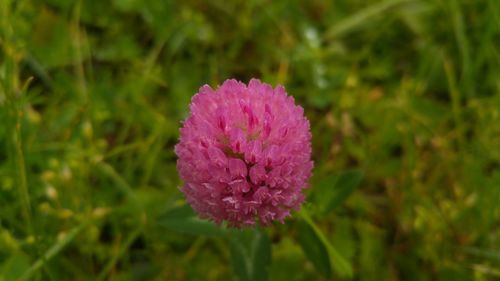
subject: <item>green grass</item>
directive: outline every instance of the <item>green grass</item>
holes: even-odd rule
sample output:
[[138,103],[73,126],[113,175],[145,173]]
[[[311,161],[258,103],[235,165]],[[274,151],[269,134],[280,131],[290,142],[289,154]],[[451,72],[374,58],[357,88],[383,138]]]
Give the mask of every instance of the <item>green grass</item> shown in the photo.
[[[280,1],[199,1],[115,0],[111,1],[1,0],[0,11],[0,280],[232,280],[241,262],[260,276],[255,264],[265,259],[269,240],[272,252],[268,280],[494,280],[500,278],[500,25],[500,2],[494,0]],[[283,225],[276,224],[255,236],[256,249],[249,250],[225,236],[230,231],[200,223],[182,208],[185,201],[180,191],[173,147],[177,141],[180,122],[186,116],[191,96],[204,84],[215,86],[232,77],[246,82],[254,76],[272,84],[283,84],[303,107],[312,124],[314,169],[305,212],[297,213]],[[350,173],[359,178],[344,178],[344,190],[338,179]],[[365,175],[357,188],[352,184]],[[300,246],[311,246],[306,252]]]

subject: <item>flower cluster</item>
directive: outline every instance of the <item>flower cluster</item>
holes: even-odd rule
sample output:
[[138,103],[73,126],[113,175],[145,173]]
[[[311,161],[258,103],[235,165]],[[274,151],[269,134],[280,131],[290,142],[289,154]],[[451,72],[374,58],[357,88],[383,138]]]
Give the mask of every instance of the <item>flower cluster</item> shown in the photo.
[[237,227],[254,225],[258,221],[261,225],[266,225],[275,220],[283,222],[292,209],[298,209],[304,198],[302,191],[307,185],[313,165],[311,158],[311,137],[309,121],[305,118],[302,107],[295,105],[293,97],[287,95],[283,86],[274,88],[253,78],[248,85],[235,80],[227,80],[216,91],[205,84],[193,98],[190,107],[190,113],[180,130],[180,141],[174,149],[178,157],[177,168],[184,183],[182,190],[193,209],[203,218],[207,218],[219,223],[227,220],[231,226]]

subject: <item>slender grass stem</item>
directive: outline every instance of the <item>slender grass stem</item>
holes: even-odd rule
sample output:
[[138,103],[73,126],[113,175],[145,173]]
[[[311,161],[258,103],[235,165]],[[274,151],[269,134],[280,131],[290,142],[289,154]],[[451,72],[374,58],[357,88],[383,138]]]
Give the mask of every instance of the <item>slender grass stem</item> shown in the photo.
[[457,86],[457,83],[455,77],[455,73],[453,67],[451,63],[445,59],[444,63],[444,67],[448,82],[449,91],[452,105],[453,118],[455,125],[457,133],[457,137],[459,146],[459,148],[463,148],[464,141],[463,136],[463,132],[461,116],[461,108],[460,101],[461,97],[460,92]]
[[46,262],[50,260],[65,248],[88,224],[88,222],[86,222],[72,229],[64,238],[60,240],[56,243],[41,257],[21,276],[20,281],[29,280]]
[[131,233],[130,233],[125,242],[121,247],[118,252],[106,265],[99,275],[97,279],[99,281],[103,280],[107,277],[110,272],[114,268],[116,264],[120,259],[127,251],[132,244],[138,237],[142,232],[142,225],[140,225],[140,226]]
[[112,166],[104,162],[99,162],[97,165],[100,170],[114,181],[119,189],[129,198],[135,201],[136,202],[138,202],[138,199],[134,191],[130,185],[128,183]]
[[22,214],[27,224],[27,232],[30,236],[33,232],[32,225],[30,199],[28,186],[24,151],[23,148],[22,123],[24,115],[23,108],[23,94],[30,80],[24,85],[26,87],[21,87],[19,76],[20,48],[12,39],[15,33],[9,19],[11,17],[10,2],[6,1],[1,9],[2,19],[0,29],[2,29],[0,40],[5,51],[6,55],[4,67],[4,80],[2,84],[6,97],[7,111],[9,115],[10,132],[12,137],[12,142],[14,165],[20,200],[22,205]]
[[343,35],[363,24],[370,23],[370,20],[385,13],[389,10],[394,8],[402,4],[412,2],[416,2],[411,0],[390,0],[377,3],[372,5],[344,19],[333,26],[327,30],[323,40],[329,40]]
[[30,198],[27,181],[26,168],[23,148],[22,145],[21,128],[20,121],[18,116],[17,118],[14,130],[14,142],[16,153],[16,169],[18,174],[18,178],[19,190],[23,207],[23,215],[27,221],[28,233],[31,235],[33,231],[32,227],[31,216],[31,207]]

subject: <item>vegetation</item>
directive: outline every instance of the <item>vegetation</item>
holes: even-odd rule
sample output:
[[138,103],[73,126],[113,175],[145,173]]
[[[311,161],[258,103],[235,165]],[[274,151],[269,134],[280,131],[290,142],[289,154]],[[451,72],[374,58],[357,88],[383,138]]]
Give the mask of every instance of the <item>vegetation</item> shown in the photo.
[[[485,0],[285,1],[161,0],[65,1],[0,0],[0,280],[266,280],[393,280],[492,280],[500,278],[500,50],[500,1]],[[315,168],[305,206],[283,225],[279,223],[265,229],[236,231],[196,219],[182,196],[173,147],[177,141],[180,122],[186,116],[190,99],[204,83],[216,86],[229,77],[247,82],[252,76],[274,85],[282,83],[304,109],[312,125]]]

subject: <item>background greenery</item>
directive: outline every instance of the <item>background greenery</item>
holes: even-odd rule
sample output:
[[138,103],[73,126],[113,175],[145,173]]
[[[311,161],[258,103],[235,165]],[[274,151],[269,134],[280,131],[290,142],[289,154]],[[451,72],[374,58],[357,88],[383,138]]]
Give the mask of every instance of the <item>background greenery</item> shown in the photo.
[[[0,280],[205,280],[258,279],[269,273],[269,280],[492,280],[500,278],[500,31],[500,0],[284,1],[251,0],[247,1],[88,0],[84,1],[48,0],[42,1],[0,0]],[[186,117],[190,97],[205,83],[215,86],[232,77],[247,82],[253,76],[272,84],[283,84],[303,107],[312,125],[315,168],[306,206],[284,225],[277,224],[265,230],[235,232],[197,220],[183,202],[173,149],[181,120]]]

